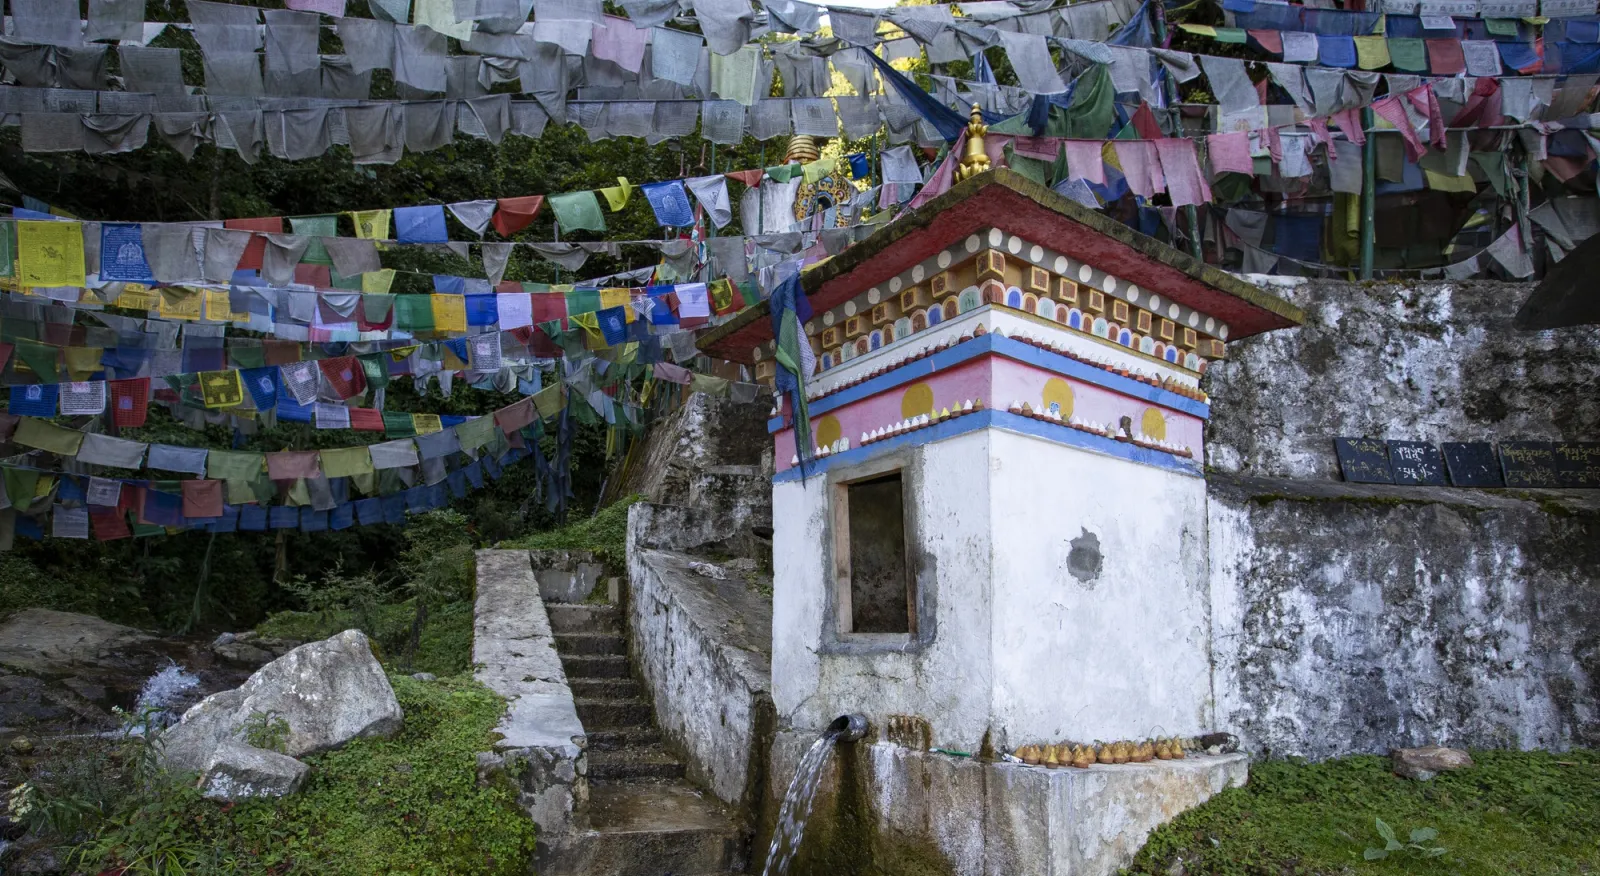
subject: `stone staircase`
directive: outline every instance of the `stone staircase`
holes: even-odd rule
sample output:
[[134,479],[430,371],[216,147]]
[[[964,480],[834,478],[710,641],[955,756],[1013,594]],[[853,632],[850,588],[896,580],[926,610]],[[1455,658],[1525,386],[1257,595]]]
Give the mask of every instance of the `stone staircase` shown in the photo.
[[683,763],[664,747],[649,701],[632,673],[620,606],[610,605],[549,603],[546,607],[556,645],[588,742],[589,801],[575,813],[575,831],[542,856],[541,876],[705,876],[742,872],[747,857],[745,834],[731,813],[685,780]]

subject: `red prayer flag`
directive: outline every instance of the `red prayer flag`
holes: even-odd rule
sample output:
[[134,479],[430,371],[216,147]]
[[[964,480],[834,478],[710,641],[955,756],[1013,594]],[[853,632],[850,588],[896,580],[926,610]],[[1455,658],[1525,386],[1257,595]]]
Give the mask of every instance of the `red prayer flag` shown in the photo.
[[185,518],[211,518],[220,517],[223,512],[223,481],[208,479],[190,479],[182,482],[182,513]]
[[535,413],[532,398],[528,396],[511,405],[501,409],[494,414],[496,424],[503,433],[513,433],[531,424],[535,417]]
[[286,451],[266,454],[269,477],[274,480],[291,480],[303,478],[315,478],[321,474],[318,451]]
[[149,399],[150,381],[148,377],[109,381],[112,409],[113,422],[119,427],[127,428],[144,426],[146,419]]
[[384,428],[382,412],[374,409],[350,408],[350,422],[352,430],[383,432]]
[[131,537],[131,532],[124,515],[120,509],[108,509],[101,511],[90,511],[89,514],[96,538],[101,541],[107,541]]
[[725,173],[726,177],[741,182],[749,187],[754,187],[759,186],[765,171],[762,168]]
[[535,195],[522,197],[498,199],[496,211],[492,217],[491,222],[496,231],[503,237],[509,237],[531,224],[539,212],[544,201],[544,195]]
[[301,361],[301,347],[299,343],[293,341],[273,340],[263,340],[262,346],[265,365],[281,365]]
[[1252,30],[1247,31],[1250,38],[1254,40],[1266,51],[1273,54],[1283,55],[1283,48],[1280,32],[1273,30]]
[[[229,229],[280,234],[284,232],[283,217],[265,217],[261,218],[224,220],[224,227]],[[266,239],[254,235],[243,253],[236,268],[244,270],[261,270],[263,263]]]
[[364,391],[366,387],[365,373],[354,355],[321,360],[317,363],[323,374],[341,399],[348,399]]
[[300,263],[295,266],[294,277],[294,283],[310,285],[320,289],[328,289],[332,287],[331,268],[326,265]]
[[1132,117],[1131,121],[1140,138],[1150,140],[1162,139],[1164,135],[1147,102],[1142,102]]

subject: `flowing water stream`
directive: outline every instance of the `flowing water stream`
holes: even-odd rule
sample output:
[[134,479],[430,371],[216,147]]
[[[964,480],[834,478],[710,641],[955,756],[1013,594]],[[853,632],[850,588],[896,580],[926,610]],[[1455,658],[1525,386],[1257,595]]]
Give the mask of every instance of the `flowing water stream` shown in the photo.
[[845,731],[831,727],[813,743],[799,763],[780,809],[767,859],[762,876],[783,876],[798,850],[824,768],[837,741]]

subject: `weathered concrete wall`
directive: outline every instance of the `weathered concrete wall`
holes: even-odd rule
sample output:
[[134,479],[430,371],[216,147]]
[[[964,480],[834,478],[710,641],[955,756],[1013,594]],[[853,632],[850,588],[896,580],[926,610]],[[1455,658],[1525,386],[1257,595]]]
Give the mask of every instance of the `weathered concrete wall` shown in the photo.
[[633,658],[654,703],[657,721],[672,748],[682,752],[690,778],[728,804],[751,805],[760,797],[775,715],[771,698],[770,656],[772,620],[770,605],[737,576],[718,581],[692,571],[690,556],[639,548],[630,552],[629,626]]
[[[797,872],[951,873],[960,876],[1111,876],[1131,861],[1153,829],[1226,788],[1245,784],[1248,768],[1246,755],[1201,756],[1175,761],[1053,769],[953,757],[887,743],[864,742],[838,746],[825,769],[795,868]],[[765,851],[789,775],[815,737],[808,733],[782,732],[773,743],[773,782],[758,848]]]
[[1209,589],[1203,549],[1206,523],[1205,484],[1200,478],[995,429],[991,439],[989,518],[994,537],[992,629],[993,700],[991,707],[997,743],[1009,746],[1064,738],[1101,739],[1141,738],[1160,726],[1168,734],[1193,735],[1211,728]]
[[1229,359],[1212,364],[1203,383],[1213,402],[1206,457],[1214,470],[1258,476],[1339,479],[1332,438],[1346,436],[1442,441],[1595,440],[1600,434],[1600,327],[1586,327],[1540,332],[1517,331],[1509,323],[1532,285],[1483,281],[1382,284],[1315,281],[1275,286],[1274,291],[1307,311],[1306,325],[1229,344]]
[[1322,757],[1428,743],[1514,748],[1600,745],[1600,494],[1593,491],[1483,491],[1216,477],[1211,480],[1209,533],[1219,722],[1257,753]]
[[586,736],[554,644],[553,634],[527,551],[481,550],[476,553],[477,574],[473,648],[474,678],[507,700],[507,711],[495,731],[501,736],[491,751],[479,754],[479,773],[503,772],[517,783],[520,803],[544,833],[563,834],[571,828],[574,808],[587,798],[585,759]]

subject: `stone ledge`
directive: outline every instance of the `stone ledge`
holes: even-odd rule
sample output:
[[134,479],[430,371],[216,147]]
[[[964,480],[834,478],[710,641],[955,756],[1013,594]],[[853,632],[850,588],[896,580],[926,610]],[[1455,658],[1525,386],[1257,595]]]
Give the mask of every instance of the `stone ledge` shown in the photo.
[[[1246,784],[1249,759],[1243,754],[1195,756],[1182,760],[1055,769],[954,757],[891,744],[867,742],[838,746],[825,769],[805,839],[825,841],[831,835],[849,841],[848,831],[830,830],[843,804],[868,806],[876,823],[880,840],[936,848],[951,872],[979,876],[1111,876],[1131,862],[1152,830],[1227,788]],[[773,746],[771,780],[758,848],[765,848],[775,813],[800,757],[816,738],[811,732],[780,732]],[[841,776],[855,776],[856,789],[841,787]],[[841,793],[861,795],[853,802],[841,799]]]
[[1306,502],[1325,501],[1347,501],[1380,504],[1438,504],[1468,508],[1515,510],[1526,509],[1526,503],[1553,504],[1565,512],[1582,514],[1600,512],[1600,491],[1577,489],[1470,488],[1365,484],[1340,481],[1248,476],[1208,472],[1207,477],[1209,493],[1224,498],[1264,502],[1281,500]]
[[587,798],[585,751],[587,739],[554,644],[554,638],[527,551],[481,549],[477,554],[477,594],[474,618],[473,662],[475,679],[508,701],[507,710],[495,730],[500,735],[491,752],[480,753],[478,763],[479,781],[489,781],[495,773],[510,777],[518,787],[519,802],[543,831],[561,832],[571,828],[574,809]]

